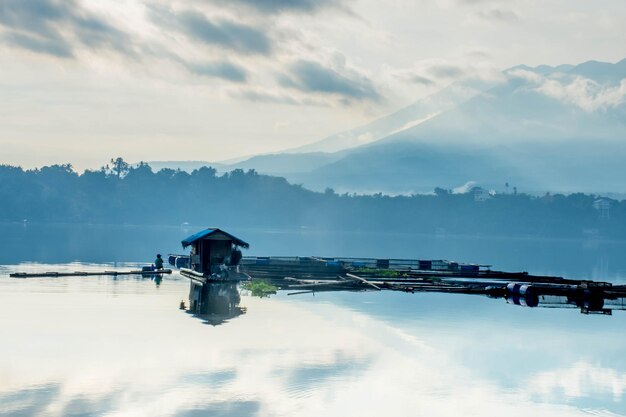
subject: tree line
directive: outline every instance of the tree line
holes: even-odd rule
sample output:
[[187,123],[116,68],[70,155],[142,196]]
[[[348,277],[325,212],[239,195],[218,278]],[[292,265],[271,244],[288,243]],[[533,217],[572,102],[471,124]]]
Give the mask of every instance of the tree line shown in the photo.
[[428,233],[569,237],[578,237],[589,234],[618,238],[626,237],[626,201],[602,199],[595,195],[578,193],[535,196],[522,193],[487,194],[484,190],[474,189],[465,193],[454,193],[438,187],[432,195],[413,195],[405,196],[338,194],[331,189],[321,192],[315,192],[281,178],[238,169],[220,175],[212,167],[204,167],[189,173],[179,170],[165,169],[155,172],[145,162],[132,166],[119,157],[101,169],[77,173],[70,164],[46,166],[38,169],[24,169],[14,166],[0,165],[0,222],[49,222],[160,225],[179,225],[183,223],[220,227],[294,228],[320,228],[326,230],[350,230]]

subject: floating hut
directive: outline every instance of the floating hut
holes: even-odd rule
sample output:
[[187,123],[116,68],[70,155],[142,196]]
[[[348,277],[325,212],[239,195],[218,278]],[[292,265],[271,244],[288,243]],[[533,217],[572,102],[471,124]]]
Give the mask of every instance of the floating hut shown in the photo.
[[224,231],[217,228],[208,228],[188,237],[181,241],[183,248],[191,247],[189,268],[182,268],[181,272],[191,278],[201,278],[219,280],[233,279],[238,280],[250,278],[237,269],[242,257],[241,248],[248,249],[250,244]]

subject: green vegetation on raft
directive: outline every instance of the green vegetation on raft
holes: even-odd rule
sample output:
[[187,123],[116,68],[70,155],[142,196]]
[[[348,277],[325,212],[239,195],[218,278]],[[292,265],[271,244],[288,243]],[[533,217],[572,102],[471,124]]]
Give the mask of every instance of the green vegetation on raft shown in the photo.
[[241,288],[251,292],[251,295],[263,298],[268,297],[273,294],[276,294],[278,288],[267,281],[263,280],[252,280],[250,281],[246,281],[241,284]]
[[394,278],[405,277],[409,276],[404,272],[395,270],[387,269],[383,269],[363,267],[364,268],[357,268],[352,271],[355,274],[363,274],[369,276],[381,277],[388,278]]

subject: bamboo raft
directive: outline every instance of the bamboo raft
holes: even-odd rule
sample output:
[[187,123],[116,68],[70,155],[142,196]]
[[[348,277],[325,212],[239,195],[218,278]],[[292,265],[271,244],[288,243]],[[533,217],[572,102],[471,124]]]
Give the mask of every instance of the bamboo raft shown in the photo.
[[[293,278],[307,280],[333,280],[340,276],[344,277],[349,274],[379,281],[409,283],[420,283],[426,281],[449,279],[466,280],[485,282],[522,282],[536,284],[580,285],[584,283],[594,286],[611,286],[611,283],[568,279],[556,276],[533,275],[526,272],[508,272],[489,269],[492,265],[464,264],[442,260],[438,261],[430,261],[430,269],[422,269],[424,261],[405,259],[341,258],[299,257],[244,257],[241,263],[241,270],[254,278],[263,279],[281,279],[288,276]],[[465,265],[472,269],[464,269]]]
[[507,303],[527,307],[560,308],[579,308],[581,313],[611,315],[613,310],[626,310],[626,285],[615,286],[591,281],[580,281],[576,285],[574,280],[567,280],[568,284],[543,282],[534,284],[512,281],[488,282],[476,280],[463,280],[432,278],[425,278],[420,281],[395,280],[376,277],[365,278],[351,274],[344,276],[338,276],[333,279],[311,280],[288,277],[269,281],[279,289],[289,291],[288,295],[310,294],[318,292],[343,291],[376,291],[387,290],[414,293],[424,292],[475,295],[504,299]]
[[626,285],[614,285],[608,282],[571,279],[553,276],[533,275],[523,272],[492,271],[487,265],[475,265],[470,269],[463,270],[457,263],[438,260],[437,269],[423,270],[419,261],[407,260],[387,260],[340,258],[311,258],[245,258],[240,268],[255,279],[265,279],[280,289],[290,291],[288,295],[332,291],[372,291],[389,290],[413,293],[428,292],[480,295],[495,298],[504,298],[508,303],[529,307],[546,307],[546,300],[551,297],[560,301],[550,304],[578,308],[585,314],[611,314],[612,309],[626,310]]
[[171,269],[163,269],[161,270],[157,270],[145,271],[141,270],[121,271],[93,271],[55,272],[54,271],[50,272],[26,273],[22,272],[11,273],[9,276],[12,278],[29,278],[52,277],[73,277],[96,276],[114,276],[135,275],[148,276],[152,275],[169,274],[173,273]]

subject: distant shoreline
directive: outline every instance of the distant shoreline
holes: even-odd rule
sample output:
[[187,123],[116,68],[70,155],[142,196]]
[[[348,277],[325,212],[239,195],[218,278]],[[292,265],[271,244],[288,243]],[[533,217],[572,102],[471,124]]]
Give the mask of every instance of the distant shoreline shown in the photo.
[[[379,236],[426,237],[431,238],[464,240],[480,240],[491,241],[495,240],[522,241],[572,242],[622,243],[626,243],[626,238],[622,239],[593,234],[586,235],[582,233],[579,237],[569,236],[519,235],[503,234],[476,234],[445,232],[441,233],[429,233],[373,230],[325,229],[307,227],[291,228],[282,228],[262,227],[258,228],[246,227],[238,227],[234,225],[222,226],[222,227],[242,233],[248,232],[255,233],[303,235],[312,235],[316,234],[329,235],[336,234],[362,236]],[[83,222],[20,222],[0,221],[0,226],[13,226],[17,228],[32,227],[38,228],[45,227],[56,227],[69,229],[73,227],[94,228],[152,229],[159,228],[171,230],[181,230],[181,237],[189,232],[200,230],[207,227],[207,225],[188,225],[146,224],[103,223]]]

